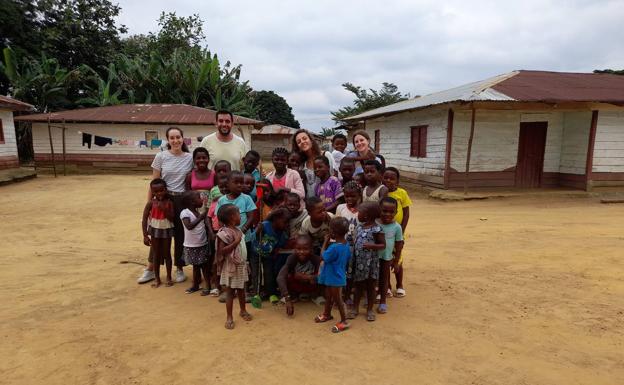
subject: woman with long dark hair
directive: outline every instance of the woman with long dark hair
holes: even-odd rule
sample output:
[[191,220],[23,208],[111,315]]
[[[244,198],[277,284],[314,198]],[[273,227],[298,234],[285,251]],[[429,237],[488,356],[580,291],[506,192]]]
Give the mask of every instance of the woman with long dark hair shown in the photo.
[[319,156],[324,156],[328,159],[330,166],[330,175],[335,175],[336,168],[334,164],[333,156],[328,151],[322,151],[319,145],[314,139],[311,133],[304,129],[299,129],[293,134],[292,151],[299,153],[304,161],[301,169],[305,172],[306,178],[306,197],[310,197],[315,196],[315,187],[321,180],[314,174],[314,159]]

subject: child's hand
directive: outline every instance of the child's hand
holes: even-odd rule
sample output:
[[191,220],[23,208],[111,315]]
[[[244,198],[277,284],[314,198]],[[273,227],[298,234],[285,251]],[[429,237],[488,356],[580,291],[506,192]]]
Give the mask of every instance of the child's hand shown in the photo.
[[286,312],[287,316],[292,317],[294,314],[294,306],[289,297],[286,301]]
[[151,241],[148,235],[144,235],[143,240],[144,245],[149,246],[151,246]]

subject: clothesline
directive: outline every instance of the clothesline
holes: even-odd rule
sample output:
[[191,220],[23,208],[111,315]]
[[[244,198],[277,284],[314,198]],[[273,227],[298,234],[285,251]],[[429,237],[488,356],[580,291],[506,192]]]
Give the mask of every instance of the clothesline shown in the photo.
[[[82,135],[82,146],[86,146],[91,149],[92,144],[101,147],[108,145],[131,146],[148,149],[161,148],[166,142],[161,139],[139,140],[106,137],[92,134],[87,132],[77,131],[77,134]],[[184,142],[188,147],[192,144],[194,140],[199,143],[203,140],[203,136],[192,138],[184,138]]]

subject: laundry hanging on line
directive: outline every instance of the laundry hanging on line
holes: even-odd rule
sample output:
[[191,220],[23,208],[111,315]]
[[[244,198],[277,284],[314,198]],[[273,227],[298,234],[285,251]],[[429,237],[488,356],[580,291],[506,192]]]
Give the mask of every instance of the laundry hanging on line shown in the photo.
[[85,146],[85,144],[87,145],[90,150],[91,148],[91,143],[92,135],[87,133],[82,133],[82,146]]
[[107,145],[107,144],[111,145],[113,144],[113,140],[114,139],[105,137],[97,136],[97,134],[94,138],[94,144],[98,146],[103,147]]

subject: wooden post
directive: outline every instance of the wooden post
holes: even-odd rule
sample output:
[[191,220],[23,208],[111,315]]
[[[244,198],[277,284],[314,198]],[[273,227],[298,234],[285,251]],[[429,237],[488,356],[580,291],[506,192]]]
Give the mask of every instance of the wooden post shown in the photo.
[[593,159],[596,133],[598,116],[599,110],[593,110],[592,113],[591,123],[589,133],[589,137],[587,155],[585,175],[585,187],[586,191],[591,191],[592,187],[592,175]]
[[454,112],[451,108],[448,111],[447,129],[446,144],[445,164],[444,177],[444,188],[447,189],[450,187],[451,157],[452,146],[453,128]]
[[56,179],[57,175],[55,161],[55,157],[53,143],[51,131],[50,118],[50,116],[48,116],[48,128],[49,138],[51,153],[52,163],[54,172],[54,176]]
[[66,175],[66,134],[65,119],[63,119],[62,122],[62,147],[63,173],[65,177]]
[[469,171],[471,156],[471,152],[474,134],[475,122],[475,109],[473,105],[471,106],[472,114],[471,119],[470,134],[468,144],[466,159],[465,175],[464,184],[464,194],[466,195],[468,190],[469,176]]

